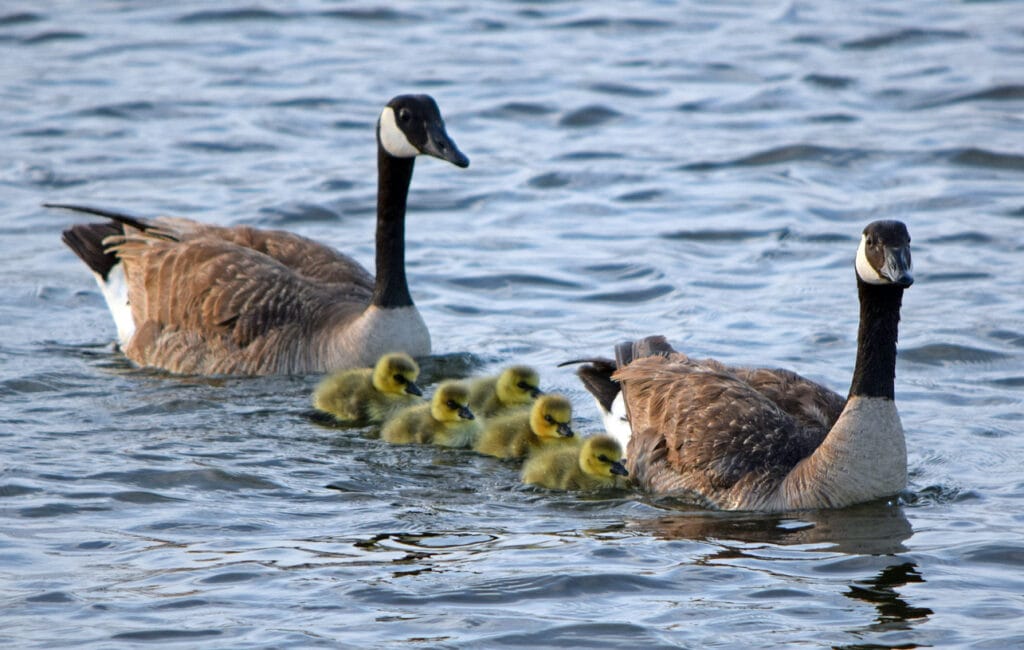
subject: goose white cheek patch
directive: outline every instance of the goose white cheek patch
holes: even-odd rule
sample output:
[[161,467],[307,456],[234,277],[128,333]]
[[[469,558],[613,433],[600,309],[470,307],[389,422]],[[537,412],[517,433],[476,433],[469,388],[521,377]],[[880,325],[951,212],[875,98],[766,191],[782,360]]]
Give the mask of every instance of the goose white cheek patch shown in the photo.
[[420,151],[413,145],[409,141],[397,124],[394,110],[390,107],[386,107],[381,113],[379,127],[381,144],[390,155],[402,158],[410,158],[419,155]]
[[861,280],[867,283],[876,285],[889,284],[889,281],[882,277],[876,269],[871,265],[866,256],[866,236],[863,235],[856,256],[856,271]]

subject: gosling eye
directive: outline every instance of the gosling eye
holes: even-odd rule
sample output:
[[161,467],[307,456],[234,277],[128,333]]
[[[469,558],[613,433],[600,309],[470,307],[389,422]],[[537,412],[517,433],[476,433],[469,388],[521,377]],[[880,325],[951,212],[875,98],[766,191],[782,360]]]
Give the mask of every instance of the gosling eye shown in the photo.
[[407,123],[411,120],[411,112],[406,108],[400,108],[398,115],[399,121]]
[[532,390],[533,387],[526,382],[524,381],[520,381],[516,386],[522,390],[527,391]]
[[408,380],[402,375],[400,374],[395,374],[394,376],[394,380],[397,384],[402,385],[406,384]]
[[550,424],[555,424],[555,422],[554,418],[550,415],[545,415],[544,418],[545,421]]
[[457,410],[461,407],[458,403],[453,400],[447,400],[446,405],[449,409],[453,410]]
[[604,454],[602,454],[598,456],[598,460],[605,463],[609,463],[613,462]]

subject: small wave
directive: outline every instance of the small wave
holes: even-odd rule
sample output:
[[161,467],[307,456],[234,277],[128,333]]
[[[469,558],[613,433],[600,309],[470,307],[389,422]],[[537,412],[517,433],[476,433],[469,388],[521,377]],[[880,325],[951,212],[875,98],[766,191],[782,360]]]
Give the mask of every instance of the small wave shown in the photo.
[[656,189],[650,189],[648,190],[640,190],[626,193],[614,198],[618,201],[631,203],[646,202],[658,199],[664,196],[664,192]]
[[506,604],[526,601],[555,599],[561,601],[577,596],[583,596],[601,593],[606,596],[612,593],[651,593],[677,590],[678,586],[674,581],[633,574],[583,574],[579,575],[548,575],[532,577],[486,580],[477,584],[469,583],[457,589],[427,594],[417,594],[400,591],[383,585],[371,588],[362,588],[351,591],[349,595],[365,602],[395,605],[437,604],[443,603]]
[[556,28],[567,29],[581,29],[585,30],[598,29],[654,30],[667,29],[673,27],[674,23],[668,21],[652,19],[615,19],[600,17],[593,17],[569,21],[558,24]]
[[596,293],[583,296],[579,298],[580,301],[587,302],[601,302],[621,304],[634,304],[646,302],[663,296],[675,290],[674,286],[666,284],[660,284],[643,289]]
[[367,9],[343,9],[329,10],[316,13],[316,15],[326,18],[369,22],[412,22],[420,20],[420,16],[411,13],[401,12],[391,8],[378,7]]
[[544,104],[532,102],[508,102],[496,107],[483,111],[482,115],[486,117],[505,119],[517,119],[525,117],[542,117],[557,112],[556,108],[552,106]]
[[35,45],[47,43],[55,41],[76,40],[87,38],[85,33],[74,31],[48,31],[33,35],[22,39],[21,43],[27,45]]
[[153,629],[120,633],[112,635],[111,639],[121,641],[142,641],[149,642],[172,641],[187,639],[192,639],[215,636],[219,636],[224,632],[216,629],[195,630],[175,629]]
[[0,485],[0,498],[11,497],[16,497],[41,492],[41,489],[15,484],[8,484],[4,485]]
[[843,76],[819,74],[812,73],[804,76],[803,81],[809,84],[828,89],[845,89],[857,83],[854,78]]
[[630,263],[608,263],[585,266],[582,270],[587,273],[599,275],[617,280],[633,280],[656,275],[656,271],[652,267]]
[[921,274],[922,278],[927,280],[929,284],[933,283],[950,282],[961,282],[975,280],[991,279],[993,277],[991,274],[983,272],[951,272],[948,273]]
[[981,547],[963,554],[964,561],[994,564],[1002,567],[1011,566],[1016,566],[1024,569],[1024,545],[1019,544],[989,543]]
[[259,221],[264,224],[281,225],[301,223],[312,223],[335,222],[341,218],[338,214],[328,208],[316,204],[299,203],[285,206],[261,208],[259,212],[260,217]]
[[488,645],[495,647],[528,647],[570,648],[574,647],[607,648],[620,648],[635,647],[648,649],[688,647],[665,639],[662,632],[657,627],[645,627],[634,623],[610,622],[589,622],[550,626],[536,631],[515,633],[488,637]]
[[242,153],[264,153],[277,151],[277,147],[273,144],[261,142],[237,142],[215,141],[197,141],[182,141],[176,145],[180,148],[212,153],[225,153],[229,154]]
[[268,105],[278,108],[303,108],[314,109],[337,106],[341,102],[335,98],[319,96],[312,96],[308,97],[300,97],[272,102]]
[[161,495],[156,493],[144,491],[124,491],[110,495],[114,500],[127,503],[140,504],[149,504],[178,501],[178,499]]
[[622,116],[620,112],[602,105],[590,105],[572,111],[563,116],[558,122],[559,126],[571,128],[580,128],[597,126],[608,122]]
[[872,50],[895,46],[908,46],[939,41],[956,40],[963,40],[971,37],[968,32],[960,30],[946,30],[909,28],[845,42],[840,46],[844,49],[857,50]]
[[993,86],[977,91],[961,94],[953,94],[920,104],[917,108],[932,108],[972,102],[997,101],[1011,101],[1024,100],[1024,85],[1007,84]]
[[702,229],[700,230],[689,230],[677,231],[660,235],[661,238],[671,240],[680,240],[704,242],[739,242],[767,238],[781,239],[787,231],[785,229],[779,230],[757,230],[735,229],[712,230]]
[[207,491],[222,490],[226,491],[253,490],[271,490],[281,488],[278,484],[253,475],[232,473],[219,469],[173,470],[140,469],[128,472],[105,472],[91,476],[93,479],[114,481],[149,488],[164,488],[193,487]]
[[175,117],[178,113],[164,105],[160,105],[147,101],[135,101],[100,105],[76,111],[71,115],[75,117],[96,117],[133,120]]
[[568,175],[558,172],[548,172],[533,177],[527,181],[528,186],[540,189],[554,189],[567,186],[573,181]]
[[1010,355],[995,351],[947,343],[937,343],[902,349],[899,353],[900,360],[929,365],[941,365],[945,363],[987,363],[1010,358]]
[[68,593],[60,591],[52,591],[25,598],[26,602],[33,603],[69,603],[76,602],[76,599]]
[[679,168],[684,171],[708,171],[733,167],[761,166],[803,161],[823,163],[833,166],[844,167],[870,156],[869,152],[861,149],[827,147],[808,144],[795,144],[768,149],[726,162],[705,161],[687,164]]
[[176,23],[189,25],[209,23],[268,20],[284,20],[290,18],[290,15],[261,8],[251,7],[227,10],[206,10],[189,13],[177,18]]
[[573,289],[583,286],[578,283],[556,279],[537,275],[508,273],[494,275],[453,278],[448,281],[452,284],[471,289],[492,290],[513,287],[519,285],[526,285],[538,287]]
[[0,26],[4,27],[39,22],[45,19],[44,15],[30,12],[18,12],[0,16]]
[[925,240],[929,243],[934,244],[956,243],[969,244],[988,245],[997,241],[995,237],[979,231],[965,231],[956,233],[931,237]]
[[588,88],[594,92],[616,96],[640,98],[656,96],[660,92],[653,90],[647,89],[636,86],[624,84],[603,82],[592,84]]
[[995,152],[986,149],[971,147],[972,148],[959,149],[943,152],[950,162],[960,165],[1017,171],[1024,171],[1024,156],[1020,155]]

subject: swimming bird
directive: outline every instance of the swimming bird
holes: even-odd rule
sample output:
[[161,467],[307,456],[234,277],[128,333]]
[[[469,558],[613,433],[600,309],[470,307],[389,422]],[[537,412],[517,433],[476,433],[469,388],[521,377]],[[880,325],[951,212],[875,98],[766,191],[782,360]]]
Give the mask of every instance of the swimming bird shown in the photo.
[[422,391],[416,383],[420,370],[415,361],[406,353],[391,353],[381,357],[373,368],[347,369],[330,375],[323,379],[314,391],[313,400],[314,408],[332,415],[339,421],[355,424],[382,423],[405,408],[423,402]]
[[[846,401],[790,371],[732,368],[711,360],[696,360],[674,350],[663,337],[652,337],[633,343],[620,344],[616,352],[618,369],[605,380],[617,383],[626,412],[631,435],[628,448],[629,470],[641,488],[653,493],[686,495],[719,509],[772,511],[840,507],[896,494],[907,485],[906,437],[893,399],[898,328],[903,291],[913,283],[909,232],[902,222],[876,220],[863,229],[855,260],[860,312],[855,369]],[[601,400],[608,401],[607,383]]]
[[616,440],[608,435],[601,434],[586,438],[579,444],[548,447],[530,456],[524,464],[521,476],[523,482],[551,489],[568,490],[590,490],[620,486],[622,477],[628,476],[628,472],[622,461],[622,448]]
[[430,402],[407,408],[386,423],[381,434],[382,439],[390,443],[401,444],[419,443],[458,448],[468,448],[472,446],[481,430],[481,424],[468,407],[469,392],[465,384],[449,380],[439,384]]
[[474,379],[470,383],[470,406],[474,412],[482,417],[489,418],[511,409],[530,404],[541,392],[539,388],[539,376],[536,370],[529,366],[515,365],[504,369],[499,375]]
[[84,206],[54,203],[44,205],[108,217],[109,222],[75,225],[63,232],[63,241],[92,269],[116,324],[121,350],[136,364],[183,374],[257,375],[318,373],[371,365],[383,354],[399,350],[418,357],[431,353],[429,332],[412,300],[406,280],[404,230],[407,196],[416,155],[429,155],[465,168],[469,162],[448,135],[436,102],[427,95],[399,95],[386,104],[377,123],[378,174],[375,278],[353,259],[325,245],[285,231],[207,225],[184,218],[162,217],[146,219]]
[[536,450],[559,441],[573,439],[574,433],[570,426],[572,411],[571,402],[562,395],[554,394],[544,394],[537,399],[531,407],[525,407],[487,419],[484,423],[484,428],[473,449],[484,454],[507,459],[525,457]]

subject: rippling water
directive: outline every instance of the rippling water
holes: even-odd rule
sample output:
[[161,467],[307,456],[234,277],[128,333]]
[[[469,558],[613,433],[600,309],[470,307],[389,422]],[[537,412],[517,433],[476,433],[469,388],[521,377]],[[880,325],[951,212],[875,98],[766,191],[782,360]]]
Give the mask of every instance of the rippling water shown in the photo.
[[[147,643],[193,647],[794,647],[1024,647],[1024,369],[1024,72],[1024,26],[1016,3],[776,3],[596,2],[276,3],[14,2],[0,7],[1,258],[0,263],[0,509],[0,641],[7,647],[117,647]],[[844,392],[852,369],[857,312],[851,259],[861,227],[875,218],[904,219],[912,231],[918,281],[905,298],[896,393],[908,438],[911,483],[899,503],[776,516],[695,511],[629,494],[563,495],[520,487],[515,466],[467,453],[386,446],[361,431],[325,427],[307,412],[314,378],[183,379],[132,368],[109,344],[116,333],[90,275],[59,238],[74,216],[41,209],[42,201],[75,201],[143,214],[176,213],[214,222],[283,227],[336,244],[371,265],[375,185],[373,125],[382,102],[401,92],[429,92],[438,99],[453,137],[473,161],[466,171],[428,159],[418,164],[410,201],[408,265],[414,296],[434,334],[437,356],[426,363],[428,379],[494,370],[512,360],[537,365],[547,388],[571,395],[584,431],[600,428],[589,399],[562,360],[607,352],[619,338],[661,332],[686,350],[732,362],[788,366]]]

